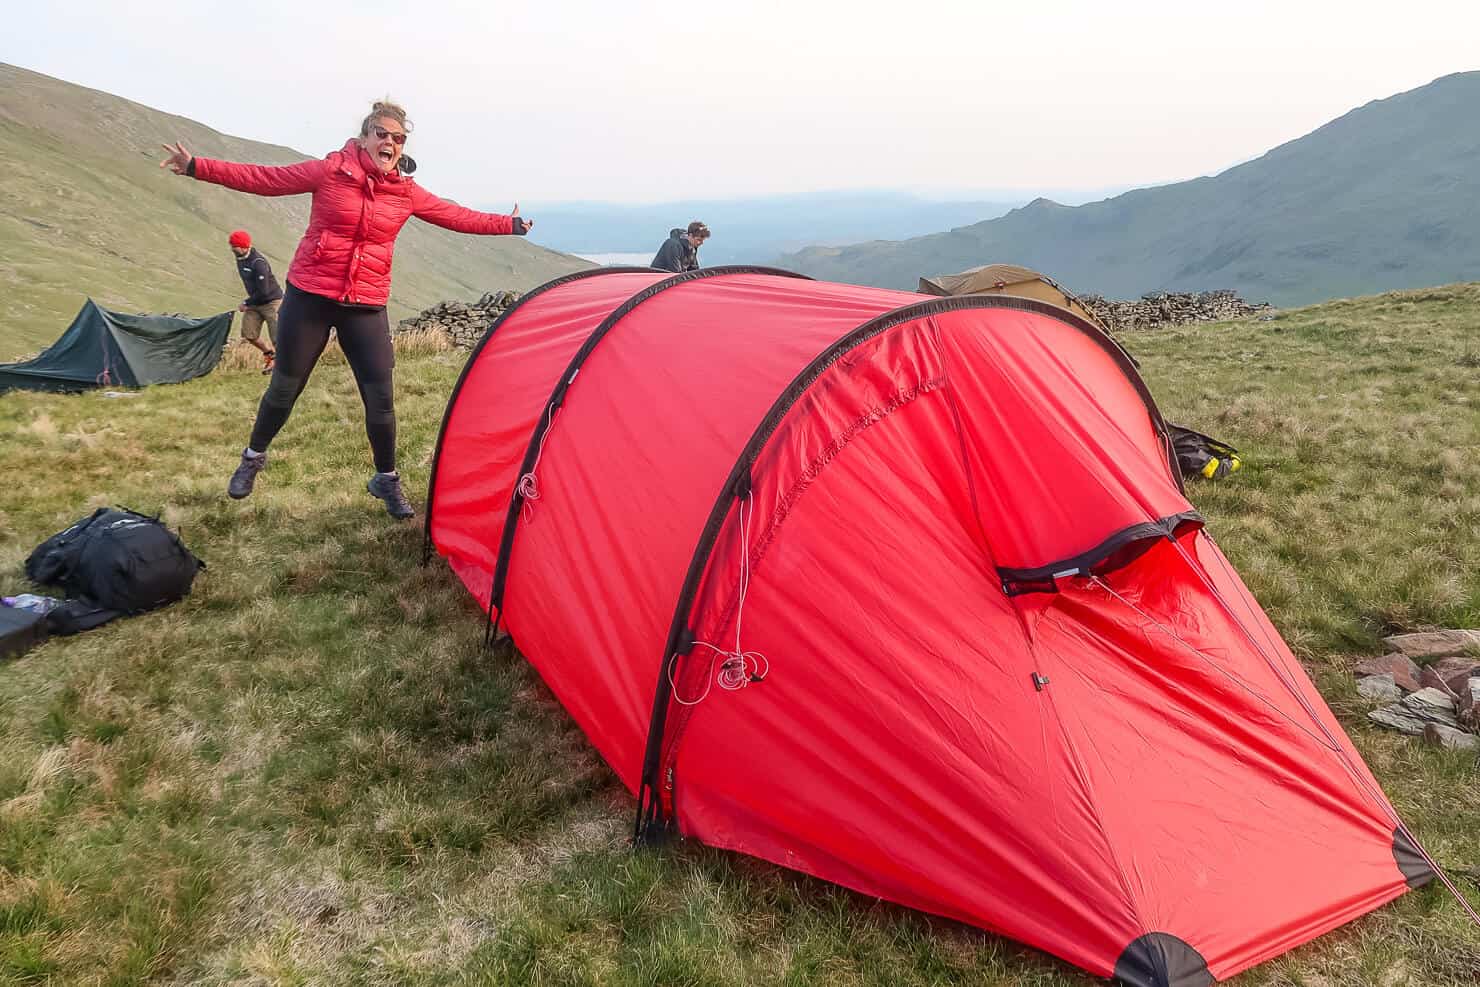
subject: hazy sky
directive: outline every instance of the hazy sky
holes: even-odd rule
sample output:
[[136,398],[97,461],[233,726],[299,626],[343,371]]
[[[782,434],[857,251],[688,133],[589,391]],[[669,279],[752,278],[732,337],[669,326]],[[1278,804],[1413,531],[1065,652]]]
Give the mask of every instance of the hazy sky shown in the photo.
[[147,4],[64,0],[7,5],[0,59],[202,121],[223,131],[322,155],[351,135],[372,99],[390,93],[406,105],[417,128],[410,145],[430,189],[470,203],[580,199],[626,201],[723,197],[843,188],[908,188],[940,193],[1145,185],[1213,173],[1300,135],[1363,103],[1416,87],[1450,72],[1480,69],[1480,3],[1240,2],[898,2],[578,2],[506,0],[351,0],[335,4],[273,1],[155,0]]

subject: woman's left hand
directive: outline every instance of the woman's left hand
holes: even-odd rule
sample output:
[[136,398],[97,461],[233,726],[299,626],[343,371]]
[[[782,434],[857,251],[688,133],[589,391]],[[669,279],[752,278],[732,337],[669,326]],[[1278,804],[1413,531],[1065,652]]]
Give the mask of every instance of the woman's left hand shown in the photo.
[[519,218],[525,229],[527,231],[533,227],[534,221],[531,219],[519,217],[519,207],[517,201],[513,207],[510,214],[511,218]]

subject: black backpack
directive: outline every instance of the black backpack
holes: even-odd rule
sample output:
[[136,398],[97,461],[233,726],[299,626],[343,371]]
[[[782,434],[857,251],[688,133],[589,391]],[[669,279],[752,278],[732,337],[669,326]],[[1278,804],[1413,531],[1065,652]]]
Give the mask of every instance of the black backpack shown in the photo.
[[1237,449],[1215,438],[1174,423],[1167,423],[1173,442],[1174,449],[1182,475],[1188,479],[1199,476],[1209,479],[1221,479],[1242,468],[1242,461]]
[[205,567],[159,519],[120,508],[103,508],[44,542],[33,551],[26,564],[27,577],[37,584],[60,586],[69,598],[75,598],[92,616],[85,626],[95,626],[117,615],[140,613],[171,603],[188,594],[198,570]]

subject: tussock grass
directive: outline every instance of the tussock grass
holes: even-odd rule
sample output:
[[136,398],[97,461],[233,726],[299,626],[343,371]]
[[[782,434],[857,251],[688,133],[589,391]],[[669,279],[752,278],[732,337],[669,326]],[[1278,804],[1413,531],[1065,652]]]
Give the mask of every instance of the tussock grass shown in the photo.
[[[455,348],[450,337],[441,329],[425,329],[395,333],[392,338],[397,361],[449,352]],[[261,352],[241,339],[233,338],[224,351],[215,373],[259,372],[263,361]],[[335,339],[331,339],[320,359],[321,364],[345,365],[345,358]]]
[[[371,465],[349,368],[331,358],[316,373],[251,500],[231,503],[223,493],[263,386],[256,351],[247,349],[203,381],[145,389],[132,399],[16,394],[0,398],[0,456],[13,480],[0,495],[0,583],[18,589],[29,548],[96,505],[116,502],[163,515],[210,565],[190,598],[168,609],[45,646],[0,667],[0,984],[935,984],[1076,985],[1093,981],[1058,961],[981,932],[883,904],[771,866],[694,846],[634,854],[626,845],[632,802],[535,676],[518,658],[481,651],[482,617],[443,566],[419,568],[420,528],[392,523],[363,489]],[[1480,862],[1480,777],[1473,759],[1370,728],[1347,670],[1389,631],[1480,623],[1480,382],[1469,362],[1480,321],[1480,286],[1467,285],[1330,304],[1255,321],[1138,334],[1131,343],[1167,415],[1232,441],[1249,464],[1231,480],[1191,488],[1214,533],[1306,664],[1397,805],[1436,857],[1459,870]],[[1472,985],[1480,975],[1480,936],[1439,889],[1429,887],[1242,977],[1243,985]],[[422,491],[444,401],[464,358],[433,340],[399,352],[400,451],[409,491]]]

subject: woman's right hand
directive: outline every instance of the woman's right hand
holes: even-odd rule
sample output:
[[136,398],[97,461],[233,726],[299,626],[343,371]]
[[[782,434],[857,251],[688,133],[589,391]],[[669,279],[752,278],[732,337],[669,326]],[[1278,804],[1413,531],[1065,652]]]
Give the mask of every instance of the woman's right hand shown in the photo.
[[184,146],[182,142],[177,141],[174,145],[166,144],[162,145],[168,153],[168,157],[159,163],[161,168],[168,167],[174,173],[178,175],[184,175],[193,157]]
[[519,216],[519,207],[517,201],[513,206],[510,215],[513,222],[513,233],[516,235],[526,235],[533,226],[535,222],[531,219],[526,219]]

